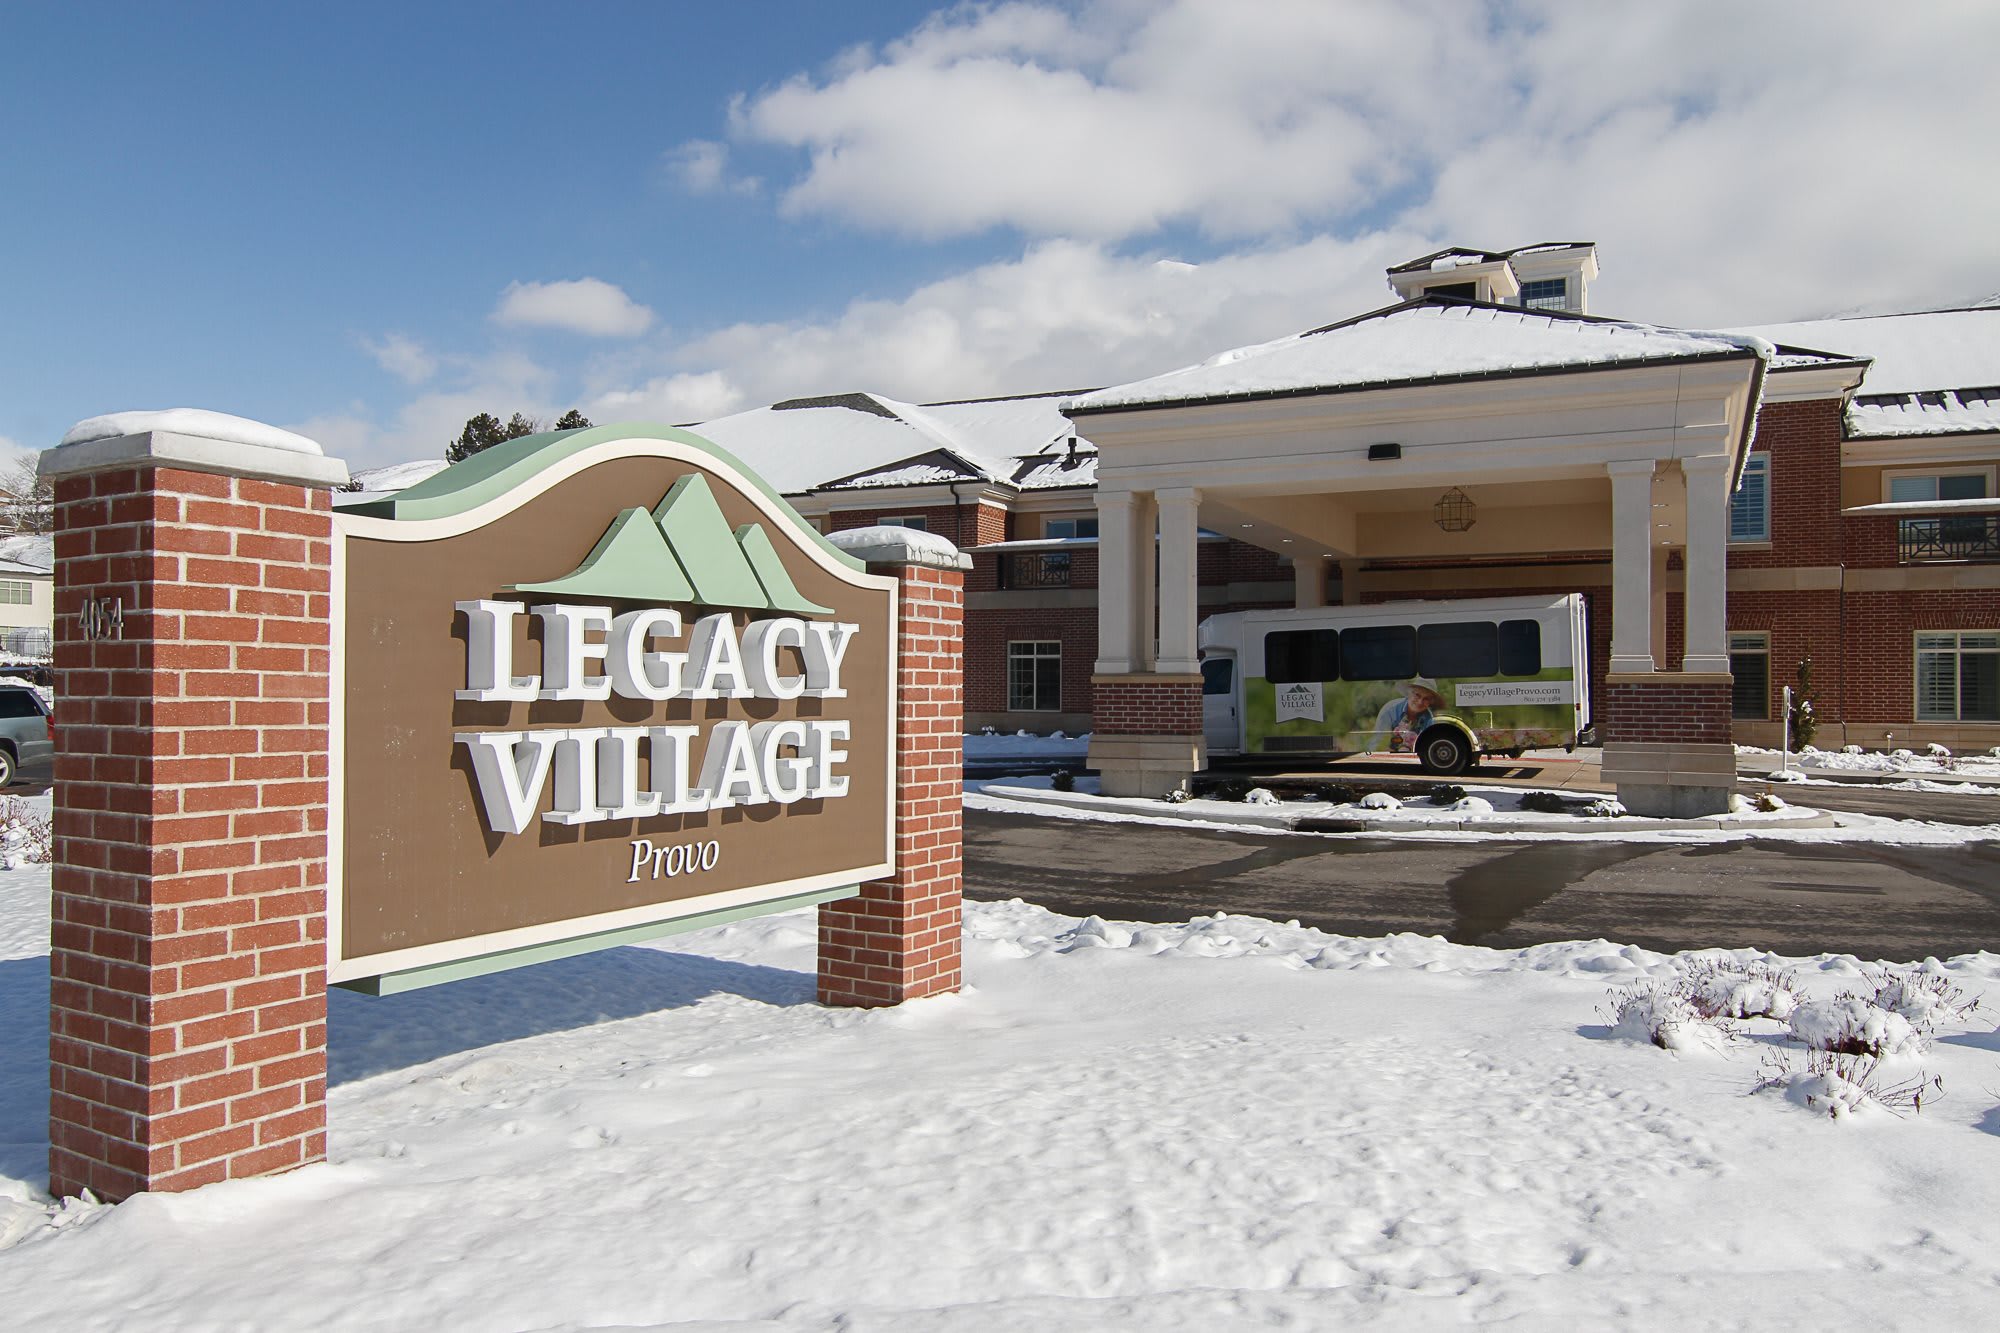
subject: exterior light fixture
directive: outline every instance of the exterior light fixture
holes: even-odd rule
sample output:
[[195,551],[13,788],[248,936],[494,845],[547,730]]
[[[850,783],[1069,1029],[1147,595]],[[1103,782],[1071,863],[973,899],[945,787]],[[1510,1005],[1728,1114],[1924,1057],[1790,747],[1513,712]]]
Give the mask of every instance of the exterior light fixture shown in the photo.
[[1370,461],[1391,460],[1400,458],[1402,453],[1400,443],[1390,442],[1369,444],[1366,457]]
[[1465,532],[1476,524],[1476,505],[1461,489],[1454,487],[1445,492],[1434,505],[1434,519],[1440,529],[1447,532]]

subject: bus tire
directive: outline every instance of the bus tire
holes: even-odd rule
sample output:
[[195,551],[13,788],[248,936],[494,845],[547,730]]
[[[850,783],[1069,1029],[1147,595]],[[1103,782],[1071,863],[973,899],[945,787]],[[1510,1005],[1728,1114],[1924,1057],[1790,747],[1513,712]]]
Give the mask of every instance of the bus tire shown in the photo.
[[1437,726],[1420,736],[1417,750],[1422,768],[1429,773],[1444,775],[1455,775],[1465,772],[1472,764],[1472,747],[1468,737],[1461,731],[1451,726]]

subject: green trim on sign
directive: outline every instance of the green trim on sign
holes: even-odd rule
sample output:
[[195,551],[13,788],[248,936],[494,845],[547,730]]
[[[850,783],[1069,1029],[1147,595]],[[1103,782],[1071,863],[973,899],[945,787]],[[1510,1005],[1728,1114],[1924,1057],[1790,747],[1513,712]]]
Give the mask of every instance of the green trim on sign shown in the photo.
[[563,578],[542,582],[511,585],[513,591],[656,602],[693,601],[693,587],[648,511],[637,507],[622,511],[579,568]]
[[756,576],[764,588],[773,609],[796,614],[831,615],[834,609],[808,601],[799,591],[784,566],[768,535],[761,525],[750,524],[737,528],[735,537]]
[[855,896],[860,887],[849,885],[707,912],[681,918],[588,935],[390,973],[334,983],[340,988],[375,996],[389,995],[682,933]]
[[415,521],[450,517],[472,510],[507,493],[548,468],[593,445],[625,439],[652,439],[682,444],[731,466],[791,518],[796,530],[845,567],[862,571],[866,565],[833,545],[817,532],[755,471],[725,449],[690,431],[647,423],[617,423],[584,429],[531,435],[497,445],[450,466],[417,485],[390,496],[342,507],[339,512],[397,521]]
[[678,479],[652,514],[694,585],[698,600],[705,605],[768,610],[771,601],[722,513],[705,476],[695,472]]

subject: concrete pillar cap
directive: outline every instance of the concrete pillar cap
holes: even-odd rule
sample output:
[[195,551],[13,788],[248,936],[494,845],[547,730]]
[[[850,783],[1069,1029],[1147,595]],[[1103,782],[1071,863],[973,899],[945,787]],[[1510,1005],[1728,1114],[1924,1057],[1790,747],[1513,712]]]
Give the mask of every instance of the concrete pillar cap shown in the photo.
[[130,467],[167,467],[331,489],[349,481],[348,468],[339,460],[327,458],[317,443],[296,433],[245,418],[200,409],[178,408],[155,411],[118,412],[89,418],[72,427],[57,446],[40,455],[39,474],[50,479]]
[[829,543],[851,556],[868,564],[915,566],[963,571],[971,570],[973,561],[942,535],[895,525],[883,525],[836,532],[827,536]]

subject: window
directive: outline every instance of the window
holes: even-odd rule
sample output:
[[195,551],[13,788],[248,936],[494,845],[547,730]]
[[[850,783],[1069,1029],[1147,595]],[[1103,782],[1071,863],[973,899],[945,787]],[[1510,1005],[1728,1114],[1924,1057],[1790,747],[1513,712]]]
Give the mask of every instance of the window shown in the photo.
[[1416,675],[1416,632],[1413,626],[1359,627],[1345,631],[1341,637],[1342,678],[1348,680],[1404,680]]
[[1729,543],[1770,541],[1769,516],[1769,454],[1753,453],[1746,459],[1739,487],[1730,499],[1728,538]]
[[1098,519],[1094,517],[1049,518],[1044,521],[1043,536],[1048,539],[1093,538],[1099,536]]
[[1916,636],[1916,711],[1920,721],[2000,722],[2000,630],[1944,632],[1919,632]]
[[1009,710],[1014,711],[1059,711],[1061,706],[1061,644],[1055,641],[1029,641],[1008,643],[1008,670]]
[[1201,672],[1203,679],[1203,695],[1227,696],[1231,694],[1234,660],[1225,657],[1205,659],[1201,664]]
[[[1990,559],[2000,552],[2000,524],[1993,513],[1964,513],[1904,518],[1898,525],[1899,557],[1904,561]],[[1993,469],[1979,468],[1930,473],[1890,473],[1885,476],[1886,498],[1892,503],[1915,503],[1985,499],[1993,493]]]
[[1506,676],[1537,676],[1542,668],[1540,623],[1534,620],[1512,620],[1501,622],[1498,629],[1499,674]]
[[1769,639],[1766,632],[1739,632],[1728,635],[1730,669],[1733,675],[1732,718],[1744,720],[1768,720],[1770,713]]
[[1992,473],[1988,468],[1961,471],[1932,473],[1891,473],[1886,476],[1887,500],[1896,503],[1927,502],[1986,498],[1991,488]]
[[1498,673],[1497,626],[1491,622],[1465,623],[1432,623],[1421,626],[1417,632],[1418,674],[1432,678],[1489,677]]
[[926,516],[918,514],[909,515],[880,515],[876,521],[876,526],[898,526],[917,531],[928,531]]
[[1274,684],[1325,682],[1340,679],[1339,633],[1332,629],[1268,632],[1265,637],[1265,679]]
[[1569,308],[1566,278],[1527,281],[1521,285],[1520,304],[1525,309],[1545,309],[1566,310]]
[[33,600],[33,584],[25,580],[0,580],[0,604],[15,605],[31,605]]
[[1460,282],[1433,285],[1424,290],[1425,296],[1442,296],[1472,300],[1477,298],[1477,284],[1473,282]]

